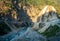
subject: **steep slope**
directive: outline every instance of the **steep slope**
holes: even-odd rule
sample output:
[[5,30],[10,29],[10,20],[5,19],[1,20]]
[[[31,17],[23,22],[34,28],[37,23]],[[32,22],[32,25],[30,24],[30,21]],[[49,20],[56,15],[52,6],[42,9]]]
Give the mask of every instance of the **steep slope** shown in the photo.
[[16,37],[11,40],[12,41],[46,41],[46,38],[44,36],[40,35],[32,29],[30,28],[28,28],[24,34],[17,36],[17,39]]
[[[38,19],[34,22],[34,26],[32,28],[31,27],[28,27],[26,26],[26,27],[23,27],[19,29],[8,34],[5,35],[0,37],[0,39],[2,41],[1,39],[3,39],[3,41],[48,41],[46,40],[46,37],[44,37],[44,36],[50,36],[50,35],[52,36],[56,34],[56,31],[59,31],[60,32],[60,23],[59,23],[60,22],[60,19],[58,17],[56,13],[57,13],[53,6],[47,6],[44,9],[42,9],[42,11],[37,16]],[[51,32],[53,32],[53,35],[50,34]],[[40,34],[36,33],[39,32]],[[55,25],[57,25],[56,27]],[[55,27],[53,27],[54,25]],[[35,29],[36,31],[34,31]],[[42,33],[42,35],[40,35]],[[43,37],[42,35],[44,35]],[[38,31],[36,32],[36,31]],[[48,33],[46,34],[46,33]],[[17,11],[18,12],[18,11]],[[56,30],[56,31],[55,31]],[[46,31],[47,31],[47,32]],[[45,32],[46,32],[46,33]],[[18,38],[17,38],[18,37]]]
[[[42,10],[39,15],[39,17],[33,28],[33,29],[38,30],[38,32],[42,33],[43,32],[47,29],[48,29],[50,25],[57,25],[60,21],[60,19],[58,19],[58,16],[56,11],[53,6],[47,6],[43,9]],[[57,26],[59,26],[60,27],[59,25],[60,25],[60,24]]]

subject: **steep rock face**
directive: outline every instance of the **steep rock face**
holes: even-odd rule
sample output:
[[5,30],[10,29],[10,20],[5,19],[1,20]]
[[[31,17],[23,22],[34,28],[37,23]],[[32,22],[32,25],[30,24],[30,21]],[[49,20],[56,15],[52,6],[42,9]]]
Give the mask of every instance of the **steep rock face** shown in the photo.
[[[41,22],[47,22],[55,19],[58,19],[57,13],[54,7],[53,6],[47,6],[40,12],[39,17],[37,21],[41,21]],[[41,17],[40,17],[41,16]],[[40,18],[40,19],[39,19]]]
[[[10,33],[4,36],[2,36],[0,40],[2,41],[1,39],[3,39],[3,41],[46,41],[46,38],[44,36],[39,35],[37,32],[34,31],[33,29],[36,29],[39,33],[43,33],[47,29],[49,28],[50,25],[54,26],[53,25],[58,25],[60,27],[60,24],[59,24],[60,20],[58,18],[57,14],[56,14],[56,11],[53,6],[47,6],[38,14],[36,19],[37,19],[36,21],[33,20],[34,23],[36,23],[34,24],[34,27],[32,27],[33,29],[30,28],[30,27],[29,28],[28,27],[26,28],[25,26],[24,29],[20,29],[20,31],[17,31],[15,32],[14,31],[12,33]],[[22,18],[22,19],[20,19],[21,21],[26,21],[27,18],[25,17],[26,19],[25,20],[23,16],[25,16],[25,15],[23,15],[23,14],[27,14],[27,13],[25,13],[25,11],[23,10],[23,8],[22,8],[16,12],[19,12],[18,14],[18,18]],[[20,16],[20,14],[22,15],[22,17]],[[22,12],[19,12],[20,11],[22,10]],[[33,18],[31,20],[35,18]],[[28,11],[27,11],[28,12]],[[22,14],[21,13],[22,13]],[[34,13],[33,13],[34,14]],[[36,14],[36,13],[35,14]],[[32,15],[32,14],[31,14]],[[29,16],[29,15],[28,16]],[[35,15],[34,15],[35,16]],[[37,18],[38,18],[38,19]],[[18,38],[17,37],[18,37]]]
[[[37,22],[35,22],[33,29],[38,30],[38,32],[42,33],[43,32],[47,29],[48,29],[50,25],[54,25],[59,23],[60,20],[59,21],[57,13],[54,7],[52,6],[47,6],[43,9],[42,10],[38,16],[39,18],[38,17]],[[60,25],[60,24],[59,24],[59,25]]]
[[[31,28],[27,28],[27,29],[26,31],[24,27],[23,29],[9,33],[9,34],[2,36],[0,36],[0,41],[42,41],[46,41],[46,37],[43,36],[39,34]],[[4,40],[2,40],[2,39],[3,39]]]
[[44,36],[40,35],[32,29],[30,28],[28,28],[25,33],[20,36],[20,35],[12,39],[11,41],[46,41],[46,38]]

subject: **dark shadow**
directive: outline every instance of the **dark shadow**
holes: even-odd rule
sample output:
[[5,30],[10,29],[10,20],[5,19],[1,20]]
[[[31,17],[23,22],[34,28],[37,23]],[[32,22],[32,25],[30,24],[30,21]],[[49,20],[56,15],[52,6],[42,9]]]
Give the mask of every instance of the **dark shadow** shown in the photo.
[[[20,3],[18,2],[23,2],[23,0],[11,0],[11,1],[13,5],[13,10],[14,8],[17,14],[17,20],[18,22],[22,22],[21,26],[23,26],[24,28],[25,25],[28,26],[31,25],[32,22],[30,18],[27,14],[27,11],[23,9],[23,5],[22,4],[20,8],[18,4]],[[28,22],[28,25],[27,24]]]
[[8,34],[11,30],[4,22],[0,22],[0,36],[3,35]]
[[[19,0],[11,0],[13,7],[12,9],[16,11],[17,14],[17,20],[16,21],[14,19],[11,15],[12,14],[11,12],[12,10],[10,10],[8,11],[7,15],[4,14],[0,15],[0,20],[1,22],[0,23],[2,24],[2,26],[0,30],[1,33],[0,35],[4,35],[8,33],[8,31],[5,31],[5,30],[9,30],[10,28],[4,23],[4,24],[2,24],[3,23],[3,21],[7,20],[7,22],[11,23],[11,21],[15,21],[15,22],[22,22],[18,24],[18,23],[14,24],[16,26],[18,27],[19,26],[19,27],[30,27],[32,25],[32,22],[29,16],[27,15],[27,11],[23,9],[23,5],[21,5],[21,7],[18,6],[18,4],[20,1]],[[15,1],[16,3],[14,3]],[[2,19],[2,17],[4,18]],[[1,21],[2,20],[2,21]],[[2,22],[2,23],[1,22]],[[12,25],[13,25],[13,24]],[[5,25],[5,26],[4,25]],[[10,31],[9,32],[10,32]]]
[[12,18],[11,13],[12,12],[8,11],[10,13],[6,13],[8,15],[5,15],[5,13],[2,13],[0,15],[0,36],[7,34],[10,32],[11,32],[11,30],[8,25],[6,25],[4,21],[7,20],[11,20],[9,21],[13,20],[10,18]]

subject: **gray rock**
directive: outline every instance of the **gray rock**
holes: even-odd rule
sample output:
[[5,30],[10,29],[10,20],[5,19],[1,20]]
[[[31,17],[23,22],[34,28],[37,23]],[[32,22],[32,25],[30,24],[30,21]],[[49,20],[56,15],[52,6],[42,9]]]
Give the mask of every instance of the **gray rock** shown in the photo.
[[12,41],[46,41],[46,38],[41,35],[40,35],[32,29],[30,28],[28,28],[26,32],[20,36],[20,35],[11,40]]

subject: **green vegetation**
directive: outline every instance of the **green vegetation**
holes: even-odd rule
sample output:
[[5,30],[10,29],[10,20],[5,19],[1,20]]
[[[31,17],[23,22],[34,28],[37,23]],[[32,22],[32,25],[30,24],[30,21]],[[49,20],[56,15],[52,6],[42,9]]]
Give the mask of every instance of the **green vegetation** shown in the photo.
[[26,0],[28,4],[36,6],[43,5],[44,3],[44,1],[42,0],[37,0],[39,1],[35,0]]
[[[60,15],[60,10],[59,9],[60,9],[60,0],[19,0],[20,3],[22,3],[22,2],[24,3],[23,1],[25,1],[25,3],[27,3],[27,4],[32,5],[38,7],[39,9],[42,9],[45,5],[51,5],[55,7],[58,13]],[[3,9],[0,11],[0,14],[1,12],[3,13],[4,12],[4,13],[7,12],[8,10],[12,8],[12,3],[11,3],[11,0],[0,0],[0,3],[1,5],[0,5],[0,9]],[[3,7],[3,8],[2,8]],[[4,9],[5,8],[5,9]]]
[[41,9],[43,8],[43,6],[47,5],[51,5],[55,7],[57,11],[57,12],[60,16],[60,0],[26,0],[28,4],[36,6]]
[[55,36],[56,36],[56,33],[60,31],[60,28],[58,26],[54,25],[55,26],[51,26],[44,32],[42,34],[48,37]]
[[8,12],[8,9],[9,11],[12,7],[11,1],[9,0],[0,0],[0,13],[4,13]]

